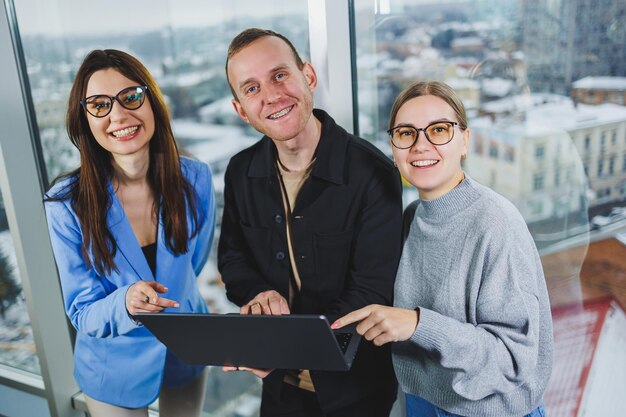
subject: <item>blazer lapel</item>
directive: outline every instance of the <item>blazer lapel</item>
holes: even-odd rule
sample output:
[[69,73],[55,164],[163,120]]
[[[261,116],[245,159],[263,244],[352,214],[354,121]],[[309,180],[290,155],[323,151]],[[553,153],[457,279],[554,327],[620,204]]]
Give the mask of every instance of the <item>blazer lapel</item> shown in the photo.
[[170,275],[172,272],[172,265],[175,260],[175,258],[166,245],[166,239],[164,231],[163,221],[161,212],[159,212],[159,218],[157,234],[157,244],[156,269],[157,281],[164,282],[172,278],[172,277],[164,275],[164,271],[169,271]]
[[122,207],[114,191],[111,183],[108,184],[109,191],[111,199],[111,207],[108,213],[108,220],[109,228],[116,241],[118,253],[125,259],[135,273],[138,279],[149,280],[155,280],[146,259]]

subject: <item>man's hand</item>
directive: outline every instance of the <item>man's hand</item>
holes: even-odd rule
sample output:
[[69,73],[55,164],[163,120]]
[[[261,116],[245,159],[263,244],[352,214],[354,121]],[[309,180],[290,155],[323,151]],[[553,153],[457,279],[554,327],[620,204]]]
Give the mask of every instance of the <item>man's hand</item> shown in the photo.
[[379,346],[391,342],[403,341],[409,339],[414,333],[419,321],[419,313],[414,310],[378,305],[370,305],[354,311],[336,320],[331,326],[332,329],[337,329],[355,322],[361,322],[356,326],[356,331],[370,341]]
[[[277,315],[290,314],[289,306],[285,298],[280,295],[277,291],[271,290],[260,293],[247,303],[241,307],[240,314],[256,314]],[[249,372],[260,378],[264,378],[271,373],[274,369],[262,369],[245,367],[223,366],[222,369],[224,372],[243,371]]]
[[222,369],[225,372],[241,371],[245,371],[249,372],[262,379],[269,375],[273,370],[274,369],[263,369],[243,367],[225,366],[223,366]]
[[254,314],[277,315],[290,314],[288,303],[285,298],[280,295],[277,291],[271,290],[260,293],[247,303],[241,307],[240,314]]

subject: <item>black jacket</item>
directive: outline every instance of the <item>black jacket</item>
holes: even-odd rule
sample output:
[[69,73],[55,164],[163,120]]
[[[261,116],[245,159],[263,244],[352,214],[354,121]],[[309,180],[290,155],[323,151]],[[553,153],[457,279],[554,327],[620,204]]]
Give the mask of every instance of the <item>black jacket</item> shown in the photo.
[[[312,173],[302,187],[292,214],[293,247],[302,287],[291,313],[326,315],[331,322],[347,313],[373,303],[391,306],[395,274],[401,251],[402,206],[400,177],[392,162],[373,145],[348,133],[323,111],[314,109],[314,114],[323,124]],[[291,269],[287,244],[284,211],[275,164],[276,149],[271,139],[265,135],[259,142],[235,155],[230,161],[225,176],[225,203],[218,254],[218,262],[229,300],[242,306],[262,291],[276,290],[287,299]],[[382,401],[394,401],[396,389],[389,346],[380,348],[363,339],[351,372],[311,372],[319,400],[326,411],[344,407],[368,395],[379,395]],[[275,371],[264,380],[264,391],[278,396],[283,377],[281,371]]]

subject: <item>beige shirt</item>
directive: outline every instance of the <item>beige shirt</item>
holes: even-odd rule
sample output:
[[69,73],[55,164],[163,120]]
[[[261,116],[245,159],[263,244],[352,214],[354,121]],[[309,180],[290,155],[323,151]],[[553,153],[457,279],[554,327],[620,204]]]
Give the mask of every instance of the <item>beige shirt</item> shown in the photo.
[[[291,239],[291,212],[296,203],[297,197],[305,181],[309,178],[315,159],[313,159],[309,165],[304,169],[299,171],[290,171],[277,160],[278,164],[280,178],[284,186],[284,192],[281,186],[281,192],[286,213],[286,221],[289,255],[295,283],[298,289],[294,288],[294,283],[290,281],[289,286],[289,304],[291,307],[295,293],[301,289],[301,281],[295,260]],[[308,369],[299,371],[287,371],[284,382],[294,385],[302,389],[313,392],[315,391],[313,383]],[[287,194],[288,204],[284,201],[285,193]]]

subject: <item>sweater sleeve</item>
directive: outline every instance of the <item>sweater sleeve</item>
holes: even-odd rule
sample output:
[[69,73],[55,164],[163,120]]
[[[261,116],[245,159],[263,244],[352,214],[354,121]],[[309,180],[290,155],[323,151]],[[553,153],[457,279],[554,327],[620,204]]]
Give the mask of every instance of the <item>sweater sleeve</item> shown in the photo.
[[471,277],[467,281],[479,282],[475,290],[467,289],[470,321],[463,322],[425,308],[420,308],[420,322],[410,340],[431,355],[436,356],[454,391],[459,395],[470,400],[479,400],[496,393],[507,393],[526,383],[533,383],[536,375],[540,319],[539,315],[538,282],[544,279],[538,253],[530,235],[524,225],[518,221],[513,224],[492,225],[486,230],[484,247],[477,249],[474,266],[467,272]]

